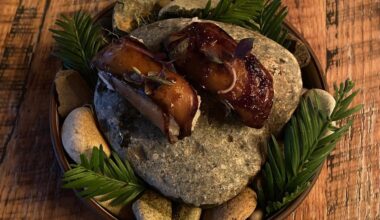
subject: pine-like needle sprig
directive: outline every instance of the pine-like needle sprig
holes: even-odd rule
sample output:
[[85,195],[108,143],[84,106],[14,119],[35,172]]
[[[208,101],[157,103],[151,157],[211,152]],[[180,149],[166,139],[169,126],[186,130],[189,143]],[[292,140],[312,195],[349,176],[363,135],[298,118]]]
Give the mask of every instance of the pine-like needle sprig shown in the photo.
[[63,61],[63,66],[68,69],[73,69],[79,72],[90,85],[93,89],[97,81],[97,75],[93,68],[91,68],[90,61],[99,50],[106,42],[105,38],[103,37],[101,27],[97,24],[94,23],[90,15],[82,11],[79,11],[70,18],[64,15],[61,16],[61,19],[57,19],[56,24],[60,29],[50,29],[57,44],[57,49],[54,54]]
[[112,158],[107,158],[103,152],[102,145],[99,149],[94,146],[90,160],[89,161],[83,153],[81,156],[81,163],[78,165],[72,165],[72,169],[66,171],[63,178],[64,188],[68,188],[80,190],[79,194],[84,197],[89,198],[97,196],[99,201],[106,201],[111,200],[110,205],[114,206],[119,205],[124,205],[130,202],[145,190],[145,186],[135,175],[128,161],[123,161],[114,153],[112,154]]
[[223,22],[227,23],[231,23],[248,28],[255,27],[255,25],[253,22],[253,18],[260,15],[260,13],[263,8],[263,0],[238,0],[234,1],[230,0],[220,0],[216,7],[213,9],[211,9],[211,0],[209,0],[205,8],[202,13],[202,17],[206,19],[214,20]]
[[281,0],[220,0],[215,8],[211,8],[211,0],[209,0],[202,12],[200,17],[204,19],[214,20],[237,25],[253,30],[257,31],[271,39],[285,46],[285,40],[288,34],[288,33],[282,26],[287,13],[287,7],[282,6]]
[[260,33],[286,47],[285,41],[288,35],[288,31],[281,26],[283,26],[283,22],[288,12],[287,7],[282,6],[281,0],[273,0],[271,1],[267,1],[261,11],[259,15],[254,17],[254,21],[258,24],[258,28]]
[[352,120],[340,127],[335,126],[333,122],[337,122],[353,114],[361,109],[362,104],[352,108],[348,108],[358,91],[350,93],[354,86],[353,81],[347,80],[338,87],[335,85],[335,95],[336,105],[331,115],[321,111],[318,102],[318,97],[303,97],[297,110],[285,127],[284,132],[284,149],[282,151],[275,137],[272,137],[268,144],[268,160],[265,165],[263,171],[263,181],[257,185],[260,205],[265,208],[267,216],[284,207],[300,195],[309,185],[312,179],[316,174],[329,154],[343,135],[347,132],[352,124]]

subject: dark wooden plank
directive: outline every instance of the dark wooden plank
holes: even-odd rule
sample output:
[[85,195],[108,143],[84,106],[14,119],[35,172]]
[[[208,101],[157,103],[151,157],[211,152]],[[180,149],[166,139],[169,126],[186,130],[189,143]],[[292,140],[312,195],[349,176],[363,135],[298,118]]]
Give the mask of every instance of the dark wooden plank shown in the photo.
[[380,5],[378,0],[347,1],[336,1],[328,0],[326,7],[327,22],[326,51],[327,57],[328,79],[329,84],[349,78],[353,79],[361,90],[355,103],[364,103],[364,109],[358,114],[352,117],[354,124],[350,132],[338,145],[336,150],[332,153],[327,162],[328,168],[327,188],[325,194],[327,205],[327,217],[333,219],[380,219],[380,130],[379,107],[380,97]]
[[[61,173],[53,154],[51,146],[48,123],[48,110],[50,86],[59,65],[56,59],[51,56],[52,44],[52,37],[48,30],[53,24],[58,15],[63,12],[68,13],[83,9],[95,13],[105,7],[110,1],[74,1],[57,0],[53,1],[13,1],[18,4],[9,3],[5,5],[5,11],[9,11],[9,16],[2,16],[1,20],[6,20],[13,16],[10,23],[11,27],[2,29],[7,32],[2,42],[3,60],[9,62],[1,76],[0,91],[3,105],[6,110],[0,112],[1,123],[6,123],[14,127],[6,146],[6,152],[0,167],[0,219],[93,219],[97,217],[76,198],[71,190],[63,190],[60,183]],[[37,13],[33,18],[28,18],[29,8]],[[8,54],[6,49],[12,42],[12,46]],[[19,11],[23,6],[25,12],[20,15]],[[2,142],[4,136],[0,135]]]
[[[380,123],[378,117],[379,113],[380,75],[379,58],[380,49],[380,13],[379,2],[373,0],[353,1],[331,0],[324,2],[300,0],[302,1],[287,1],[290,8],[289,20],[298,27],[309,42],[326,68],[328,83],[331,87],[334,82],[342,82],[348,77],[354,80],[362,90],[354,104],[364,103],[365,107],[361,112],[352,117],[354,124],[348,135],[338,144],[337,148],[328,159],[327,164],[323,170],[316,185],[307,198],[289,219],[380,219],[379,176],[380,171],[379,152],[380,133],[377,129]],[[325,19],[326,29],[321,31],[320,27],[325,24],[320,21]],[[319,9],[323,4],[323,12]]]
[[[43,18],[45,1],[42,1],[37,4],[28,5],[23,1],[8,1],[5,5],[1,20],[3,21],[1,32],[2,52],[0,62],[0,97],[4,97],[0,101],[0,163],[2,162],[13,131],[18,112],[18,109],[24,93],[24,89],[27,77],[33,50],[36,44],[36,39],[39,37],[38,26]],[[38,7],[42,10],[37,11]]]

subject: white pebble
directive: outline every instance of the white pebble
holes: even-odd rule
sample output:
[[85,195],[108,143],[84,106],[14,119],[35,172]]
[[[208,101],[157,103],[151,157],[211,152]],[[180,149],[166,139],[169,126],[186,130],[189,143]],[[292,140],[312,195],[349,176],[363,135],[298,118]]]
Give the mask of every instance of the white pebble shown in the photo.
[[326,113],[330,116],[335,108],[336,102],[333,96],[328,92],[324,90],[318,89],[310,89],[312,90],[308,90],[305,94],[307,97],[311,97],[311,100],[314,105],[316,105],[317,104],[315,99],[313,98],[316,97],[318,98],[318,103],[320,107],[322,112]]

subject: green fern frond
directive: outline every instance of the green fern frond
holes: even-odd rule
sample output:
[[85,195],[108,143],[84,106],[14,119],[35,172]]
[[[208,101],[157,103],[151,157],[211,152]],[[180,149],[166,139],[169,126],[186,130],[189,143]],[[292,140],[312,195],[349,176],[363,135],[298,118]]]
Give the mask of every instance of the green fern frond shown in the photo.
[[66,171],[63,178],[64,188],[68,188],[80,190],[79,194],[86,198],[92,198],[96,196],[101,196],[97,199],[100,201],[106,201],[111,200],[110,205],[114,206],[119,205],[125,205],[129,203],[145,190],[145,186],[135,175],[128,161],[122,161],[114,152],[112,155],[112,159],[106,157],[101,145],[99,149],[94,146],[90,160],[87,159],[85,155],[81,154],[81,163],[78,165],[72,165],[72,169]]
[[50,29],[57,44],[57,48],[55,55],[62,60],[65,68],[69,69],[73,69],[79,72],[90,85],[93,89],[97,81],[97,75],[93,68],[91,67],[90,62],[93,57],[106,42],[106,41],[102,34],[100,26],[94,23],[90,15],[84,12],[80,11],[69,18],[63,15],[62,14],[61,19],[57,19],[56,24],[60,29]]
[[[347,80],[338,87],[335,85],[335,92],[336,106],[330,116],[320,110],[318,102],[318,97],[303,97],[296,112],[286,126],[284,130],[284,151],[282,152],[274,136],[268,143],[268,159],[262,172],[264,177],[262,184],[255,186],[258,190],[260,204],[266,211],[268,215],[286,206],[305,190],[322,165],[326,158],[334,148],[336,144],[350,128],[352,124],[352,120],[340,127],[333,126],[332,122],[341,120],[353,114],[361,109],[362,105],[351,108],[348,107],[358,93],[358,91],[351,92],[354,86],[353,81]],[[326,135],[329,130],[332,134]]]

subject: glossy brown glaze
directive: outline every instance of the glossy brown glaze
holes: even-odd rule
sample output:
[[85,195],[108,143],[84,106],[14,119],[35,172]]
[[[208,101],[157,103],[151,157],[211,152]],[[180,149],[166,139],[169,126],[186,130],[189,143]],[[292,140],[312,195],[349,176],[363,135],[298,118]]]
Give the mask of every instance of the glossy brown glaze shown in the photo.
[[179,32],[171,35],[166,42],[166,46],[171,56],[175,61],[175,65],[178,70],[186,75],[192,83],[199,85],[206,90],[217,95],[224,102],[231,106],[240,116],[243,122],[248,126],[256,128],[261,128],[268,117],[272,107],[274,93],[272,76],[250,52],[241,57],[236,56],[238,43],[222,29],[213,23],[199,22],[194,22],[189,25]]
[[[143,96],[148,96],[157,105],[161,108],[164,114],[162,118],[168,118],[168,115],[173,117],[180,127],[179,139],[190,135],[194,118],[199,107],[199,101],[196,92],[182,76],[166,68],[160,61],[156,60],[154,54],[149,51],[143,44],[134,38],[124,37],[113,42],[97,54],[93,61],[93,65],[99,70],[112,74],[112,76],[135,88]],[[153,75],[172,83],[167,84],[149,80],[147,77]],[[168,120],[164,120],[164,126],[157,125],[165,134],[169,135],[169,127]],[[171,143],[176,140],[170,138]]]

